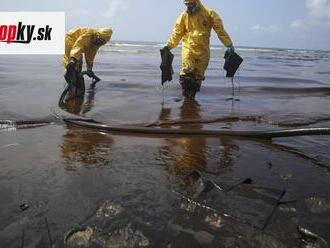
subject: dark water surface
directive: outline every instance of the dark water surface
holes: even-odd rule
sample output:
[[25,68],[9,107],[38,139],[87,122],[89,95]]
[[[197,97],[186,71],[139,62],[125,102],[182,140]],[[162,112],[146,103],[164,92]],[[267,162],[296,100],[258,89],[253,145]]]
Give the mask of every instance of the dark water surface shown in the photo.
[[[235,92],[233,96],[230,81],[223,77],[223,50],[214,46],[206,81],[195,102],[182,100],[177,81],[180,61],[179,50],[175,51],[175,81],[160,88],[159,52],[160,44],[117,43],[102,50],[95,64],[95,73],[103,79],[94,89],[86,90],[85,102],[77,102],[67,107],[71,114],[57,106],[59,96],[64,88],[63,71],[60,56],[2,56],[0,60],[0,205],[0,247],[50,247],[50,242],[57,247],[64,247],[64,238],[71,247],[79,247],[78,243],[92,247],[325,247],[330,241],[330,141],[328,136],[275,139],[271,141],[222,137],[152,137],[111,134],[69,126],[57,121],[53,114],[70,117],[77,115],[110,124],[128,124],[187,119],[220,118],[230,116],[239,117],[240,121],[226,121],[208,124],[194,123],[187,125],[180,124],[164,126],[175,128],[242,130],[274,130],[286,128],[330,127],[330,52],[240,48],[238,52],[244,57],[245,63],[235,81]],[[16,129],[4,120],[26,120],[31,119],[55,120],[55,124],[33,129]],[[304,234],[303,227],[319,236]],[[20,205],[25,203],[30,207],[21,212]],[[90,81],[86,80],[88,89]]]

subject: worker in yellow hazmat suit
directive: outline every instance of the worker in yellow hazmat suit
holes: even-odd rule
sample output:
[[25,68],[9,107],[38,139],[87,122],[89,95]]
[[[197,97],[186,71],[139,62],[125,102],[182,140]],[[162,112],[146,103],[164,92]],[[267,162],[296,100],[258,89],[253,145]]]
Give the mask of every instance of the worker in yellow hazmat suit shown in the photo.
[[196,92],[200,91],[201,83],[205,78],[205,70],[207,69],[210,57],[210,47],[209,49],[210,42],[211,30],[214,29],[219,39],[227,48],[230,53],[234,52],[233,42],[225,30],[221,19],[217,13],[213,10],[203,6],[200,0],[184,0],[184,4],[187,6],[187,10],[182,13],[177,19],[174,29],[171,36],[168,41],[166,48],[171,49],[177,47],[181,40],[183,38],[182,51],[182,62],[180,76],[180,83],[182,87],[183,96],[190,98],[195,98]]
[[101,46],[106,44],[110,39],[113,33],[111,29],[102,29],[80,28],[70,30],[66,35],[65,40],[65,54],[63,60],[64,65],[66,69],[65,78],[68,83],[79,84],[82,77],[81,75],[83,60],[83,54],[86,62],[87,71],[87,75],[91,77],[95,76],[93,69],[93,62],[95,58],[96,54],[98,50]]

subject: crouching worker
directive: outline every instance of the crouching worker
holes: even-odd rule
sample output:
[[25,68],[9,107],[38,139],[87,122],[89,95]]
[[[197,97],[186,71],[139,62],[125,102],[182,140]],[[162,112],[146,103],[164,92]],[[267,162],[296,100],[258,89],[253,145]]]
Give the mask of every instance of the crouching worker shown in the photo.
[[219,39],[227,48],[228,52],[232,53],[234,50],[233,44],[231,39],[225,30],[221,19],[217,13],[213,10],[203,6],[200,0],[184,0],[187,10],[182,13],[178,18],[171,36],[165,48],[173,49],[178,46],[182,38],[183,39],[182,50],[182,62],[180,76],[180,83],[182,87],[182,96],[193,99],[195,97],[196,93],[200,91],[201,84],[205,77],[204,75],[209,63],[210,55],[210,42],[211,30],[214,29]]
[[73,97],[83,96],[85,91],[84,79],[82,74],[83,58],[83,53],[85,58],[87,70],[85,74],[92,78],[97,78],[93,71],[93,62],[95,58],[97,52],[99,48],[107,43],[110,39],[112,35],[112,29],[101,29],[79,28],[75,29],[71,30],[66,34],[65,41],[65,53],[63,61],[66,71],[64,76],[67,83],[69,84],[70,88],[69,92],[70,98]]

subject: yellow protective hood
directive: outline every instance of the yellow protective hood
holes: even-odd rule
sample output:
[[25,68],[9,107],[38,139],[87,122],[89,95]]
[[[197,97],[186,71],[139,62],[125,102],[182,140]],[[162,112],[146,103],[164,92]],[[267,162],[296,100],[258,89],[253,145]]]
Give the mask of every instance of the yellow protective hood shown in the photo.
[[196,0],[197,11],[198,10],[199,11],[204,8],[204,7],[200,0]]
[[111,37],[113,32],[112,29],[99,29],[98,28],[97,33],[101,39],[103,39],[107,42],[109,41]]
[[196,0],[196,4],[199,6],[202,6],[202,4],[200,0]]
[[203,7],[203,5],[200,0],[196,0],[197,6],[199,7]]

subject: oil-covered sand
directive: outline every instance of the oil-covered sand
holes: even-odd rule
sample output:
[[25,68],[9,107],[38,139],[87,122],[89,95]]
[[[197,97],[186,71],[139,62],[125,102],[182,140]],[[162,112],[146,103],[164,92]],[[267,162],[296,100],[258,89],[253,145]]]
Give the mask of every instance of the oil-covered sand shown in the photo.
[[[292,128],[330,127],[330,54],[323,52],[267,49],[237,49],[245,61],[235,81],[235,92],[233,96],[231,81],[223,77],[223,50],[214,47],[206,80],[195,102],[181,100],[178,74],[180,60],[179,49],[175,51],[175,80],[164,87],[160,87],[159,48],[158,44],[126,44],[118,43],[101,51],[95,64],[95,73],[103,79],[95,88],[89,89],[90,80],[86,80],[86,94],[84,102],[75,102],[63,109],[58,107],[58,99],[64,87],[63,70],[60,56],[1,56],[0,63],[0,167],[0,247],[50,247],[50,243],[57,247],[111,247],[327,247],[330,240],[330,136],[279,138],[272,140],[242,139],[226,137],[183,137],[151,136],[105,133],[66,125],[55,118],[54,113],[64,117],[83,117],[110,124],[129,124],[192,119],[197,120],[227,117],[239,117],[235,120],[204,124],[199,123],[164,125],[173,128],[236,130],[274,130]],[[52,120],[54,124],[32,129],[16,129],[4,120],[29,120],[34,119]]]

